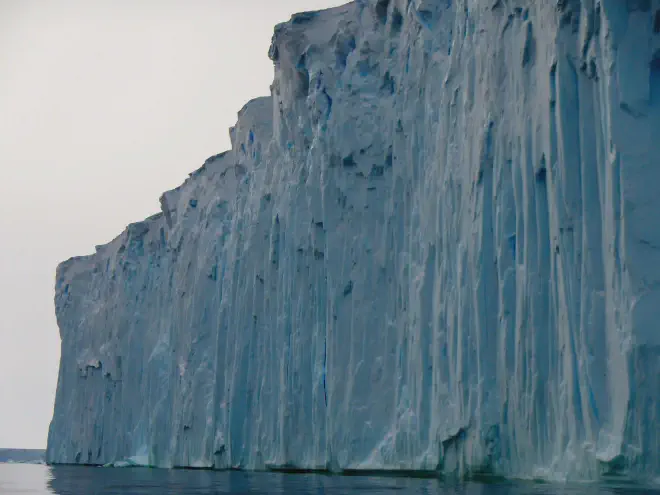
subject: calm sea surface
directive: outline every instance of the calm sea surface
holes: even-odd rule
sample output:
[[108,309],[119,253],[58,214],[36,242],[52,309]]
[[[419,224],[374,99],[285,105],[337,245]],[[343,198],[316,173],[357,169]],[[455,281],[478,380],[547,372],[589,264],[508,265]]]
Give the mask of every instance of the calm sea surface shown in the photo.
[[198,471],[143,469],[113,469],[78,467],[49,467],[40,465],[0,464],[0,495],[43,495],[47,494],[70,495],[164,495],[259,494],[316,495],[365,494],[369,495],[392,494],[494,495],[605,494],[634,495],[660,494],[658,490],[629,486],[598,486],[594,485],[572,486],[525,483],[473,484],[452,485],[437,480],[387,477],[346,477],[315,475]]

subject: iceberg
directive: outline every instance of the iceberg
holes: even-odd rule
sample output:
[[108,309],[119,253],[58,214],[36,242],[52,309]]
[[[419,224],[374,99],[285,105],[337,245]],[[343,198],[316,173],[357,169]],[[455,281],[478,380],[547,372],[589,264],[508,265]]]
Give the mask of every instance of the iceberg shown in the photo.
[[161,212],[133,225],[93,254],[64,261],[57,269],[55,302],[62,349],[55,408],[48,439],[47,462],[103,465],[126,461],[167,468],[432,471],[445,476],[490,473],[509,477],[590,480],[616,475],[644,481],[660,475],[660,225],[656,223],[660,205],[660,3],[648,0],[358,0],[341,7],[299,14],[276,27],[269,53],[276,69],[270,95],[247,103],[230,132],[232,149],[210,158],[179,187],[161,195]]
[[4,463],[11,464],[19,463],[26,464],[45,464],[45,451],[38,449],[10,449],[0,448],[0,464]]

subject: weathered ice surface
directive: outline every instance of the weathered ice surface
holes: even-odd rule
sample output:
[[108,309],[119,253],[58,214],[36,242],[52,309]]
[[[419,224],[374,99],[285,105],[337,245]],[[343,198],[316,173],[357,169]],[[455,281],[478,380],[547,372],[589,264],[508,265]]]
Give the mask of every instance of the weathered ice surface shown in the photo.
[[589,479],[612,473],[642,479],[660,476],[660,0],[361,0],[339,8],[299,15],[276,27],[270,52],[276,70],[271,96],[248,102],[231,132],[233,150],[211,158],[180,187],[161,196],[162,212],[134,225],[92,255],[66,260],[57,270],[56,309],[62,340],[62,361],[47,456],[50,463],[143,464],[166,467],[437,470],[450,475],[488,471],[508,476]]

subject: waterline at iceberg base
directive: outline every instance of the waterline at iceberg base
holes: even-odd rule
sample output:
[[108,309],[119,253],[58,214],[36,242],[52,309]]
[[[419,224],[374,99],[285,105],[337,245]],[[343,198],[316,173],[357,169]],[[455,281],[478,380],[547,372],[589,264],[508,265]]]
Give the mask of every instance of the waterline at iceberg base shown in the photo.
[[232,150],[211,158],[182,185],[161,197],[162,212],[131,226],[93,255],[68,259],[57,270],[56,310],[62,341],[61,366],[47,453],[49,463],[107,464],[116,462],[223,469],[421,470],[453,475],[487,472],[502,476],[594,480],[606,474],[642,480],[660,476],[660,162],[660,0],[360,0],[335,9],[298,14],[276,28],[270,52],[276,71],[271,96],[248,102],[231,131]]

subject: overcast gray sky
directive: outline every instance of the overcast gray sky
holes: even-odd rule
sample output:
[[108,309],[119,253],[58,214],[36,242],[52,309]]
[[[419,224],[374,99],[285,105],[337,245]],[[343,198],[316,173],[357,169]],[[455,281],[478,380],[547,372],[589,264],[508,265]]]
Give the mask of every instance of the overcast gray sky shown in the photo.
[[51,417],[58,369],[60,340],[54,316],[53,292],[55,265],[71,256],[92,253],[95,245],[110,241],[128,224],[157,212],[159,193],[178,185],[208,157],[228,148],[228,127],[235,123],[236,113],[248,99],[267,94],[273,71],[267,52],[275,23],[287,20],[293,12],[337,6],[346,1],[319,0],[0,0],[0,447],[45,448],[48,425]]

